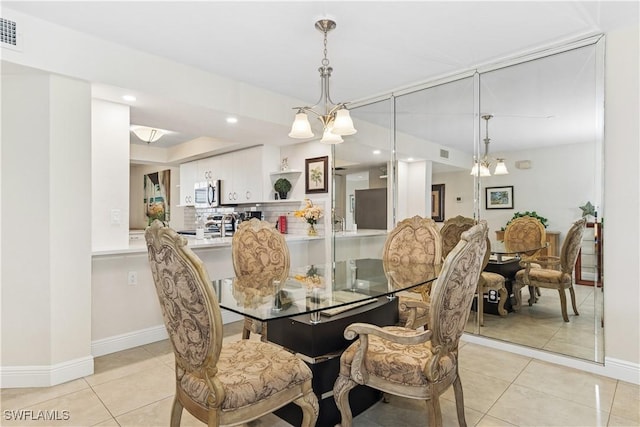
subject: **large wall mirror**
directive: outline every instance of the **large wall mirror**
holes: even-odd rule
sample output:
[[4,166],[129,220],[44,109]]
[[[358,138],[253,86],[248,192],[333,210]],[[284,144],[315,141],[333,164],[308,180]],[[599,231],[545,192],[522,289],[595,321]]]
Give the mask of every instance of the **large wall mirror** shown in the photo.
[[[569,301],[569,323],[562,320],[558,291],[544,289],[534,305],[527,305],[528,291],[523,289],[523,307],[504,316],[485,311],[483,326],[479,325],[477,313],[470,316],[467,332],[525,346],[597,362],[603,363],[603,290],[600,269],[603,230],[595,213],[602,217],[603,53],[604,38],[594,38],[564,48],[529,57],[393,94],[388,98],[351,109],[359,134],[334,148],[335,212],[345,219],[346,230],[350,230],[351,196],[356,188],[371,188],[384,185],[378,181],[384,177],[387,229],[391,229],[397,222],[412,215],[431,216],[440,221],[459,215],[488,220],[492,244],[498,245],[503,227],[518,212],[534,211],[547,219],[547,232],[554,245],[551,253],[558,256],[571,223],[586,213],[588,224],[575,272],[578,316],[573,315]],[[485,206],[485,196],[495,188],[508,188],[510,199],[506,206]],[[484,156],[486,150],[491,176],[471,175],[474,158]],[[498,159],[504,159],[509,174],[497,175],[493,172]],[[434,207],[433,188],[442,189],[443,202]],[[339,252],[340,244],[335,244],[335,253]],[[488,137],[490,141],[487,147],[483,140]]]
[[[523,306],[517,313],[509,313],[506,319],[490,315],[479,330],[482,335],[593,361],[603,362],[603,325],[602,321],[603,295],[598,273],[602,250],[596,242],[596,233],[603,234],[596,213],[602,205],[602,101],[601,46],[596,43],[561,52],[479,74],[481,116],[492,116],[488,121],[489,148],[488,155],[494,166],[497,158],[504,158],[509,174],[496,175],[491,167],[492,176],[480,177],[479,217],[488,221],[494,242],[501,240],[501,231],[516,212],[535,212],[548,220],[546,229],[549,255],[561,256],[561,249],[572,222],[586,214],[588,223],[577,265],[575,289],[579,316],[575,316],[569,306],[570,322],[564,322],[560,316],[560,298],[557,290],[544,289],[535,304],[528,306],[528,291],[523,290]],[[510,188],[512,209],[487,209],[485,194],[488,188]],[[484,139],[487,120],[481,120],[481,131]],[[594,211],[589,211],[586,206],[594,206]]]

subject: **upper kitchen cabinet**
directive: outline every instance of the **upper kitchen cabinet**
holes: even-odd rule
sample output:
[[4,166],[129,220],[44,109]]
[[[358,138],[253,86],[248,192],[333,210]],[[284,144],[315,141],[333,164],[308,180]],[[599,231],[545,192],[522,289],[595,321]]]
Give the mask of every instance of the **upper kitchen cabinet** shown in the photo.
[[217,171],[219,164],[218,157],[211,157],[203,159],[197,161],[197,169],[196,182],[207,182],[221,178],[217,176]]
[[197,161],[185,163],[180,165],[180,205],[185,206],[194,206],[194,185],[197,180]]
[[271,192],[269,176],[269,172],[277,167],[279,163],[279,147],[267,146],[258,146],[216,157],[219,161],[217,179],[221,179],[221,198],[222,204],[237,204],[258,203],[269,199]]

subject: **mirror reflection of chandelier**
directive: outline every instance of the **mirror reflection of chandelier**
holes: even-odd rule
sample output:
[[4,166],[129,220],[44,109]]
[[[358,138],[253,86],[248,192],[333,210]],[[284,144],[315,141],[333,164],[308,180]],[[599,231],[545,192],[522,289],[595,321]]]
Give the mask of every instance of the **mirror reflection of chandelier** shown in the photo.
[[[474,161],[474,164],[469,175],[479,175],[481,177],[486,177],[491,176],[490,168],[491,164],[490,158],[488,156],[489,146],[490,140],[488,134],[488,122],[494,116],[490,115],[483,115],[482,118],[486,123],[486,134],[484,139],[485,149],[482,159]],[[505,159],[501,158],[496,158],[496,166],[494,171],[494,175],[504,175],[509,173],[504,162]]]
[[[307,115],[308,112],[315,114],[322,123],[323,127],[323,136],[320,142],[331,144],[336,144],[344,142],[341,136],[351,135],[357,133],[345,103],[335,103],[331,100],[329,87],[331,72],[334,70],[329,65],[329,61],[327,57],[327,33],[336,27],[335,21],[328,19],[321,19],[315,23],[315,27],[324,33],[324,57],[319,69],[321,80],[321,94],[320,98],[316,104],[310,107],[294,107],[297,111],[289,136],[298,139],[310,138],[314,136]],[[324,111],[319,113],[312,108],[323,105]]]

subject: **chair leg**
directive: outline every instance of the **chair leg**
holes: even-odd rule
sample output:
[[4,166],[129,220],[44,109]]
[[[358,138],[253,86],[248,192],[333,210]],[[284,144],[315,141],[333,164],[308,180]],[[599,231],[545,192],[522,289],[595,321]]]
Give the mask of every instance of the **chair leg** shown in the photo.
[[267,322],[262,322],[261,327],[261,340],[262,342],[266,342],[268,341],[267,336]]
[[349,392],[358,384],[349,378],[342,375],[339,375],[334,385],[333,391],[336,404],[341,416],[341,420],[340,427],[352,427],[352,413],[349,404]]
[[316,424],[319,412],[319,406],[317,398],[312,389],[310,383],[308,389],[303,396],[295,400],[294,403],[298,405],[302,410],[303,414],[303,418],[301,426],[306,427],[314,427]]
[[522,303],[521,287],[524,285],[518,282],[514,282],[513,285],[513,289],[512,289],[515,296],[516,302],[514,306],[513,307],[514,311],[518,311],[521,307]]
[[536,288],[530,285],[528,286],[530,297],[528,302],[529,306],[532,306],[537,300],[535,289]]
[[569,322],[568,314],[567,311],[567,307],[566,294],[564,289],[563,288],[559,288],[558,290],[560,298],[561,308],[563,318],[565,322]]
[[484,302],[484,290],[479,289],[477,295],[477,309],[479,321],[480,326],[484,326],[483,316]]
[[571,298],[572,306],[575,315],[579,315],[579,313],[577,309],[575,292],[573,286],[569,287],[569,289]]
[[458,422],[460,427],[466,427],[466,423],[464,411],[464,404],[463,391],[461,381],[459,376],[457,376],[453,384],[455,400],[456,402],[456,406]]
[[507,297],[507,291],[503,283],[502,288],[498,289],[499,298],[498,307],[498,312],[501,317],[504,317],[508,315],[507,311],[504,307],[505,301]]
[[176,393],[176,395],[174,398],[171,414],[170,422],[170,426],[173,427],[179,427],[181,422],[181,417],[183,409],[183,406],[179,400]]
[[439,401],[439,396],[432,396],[432,398],[427,401],[427,406],[429,414],[429,426],[442,427],[442,418],[440,406]]

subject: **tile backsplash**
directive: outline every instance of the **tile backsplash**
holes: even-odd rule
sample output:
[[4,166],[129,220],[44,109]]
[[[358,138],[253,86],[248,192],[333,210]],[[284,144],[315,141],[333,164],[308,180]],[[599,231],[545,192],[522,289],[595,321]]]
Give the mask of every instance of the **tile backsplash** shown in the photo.
[[[294,217],[294,211],[301,209],[304,205],[303,201],[280,201],[276,203],[267,203],[256,205],[240,205],[236,207],[204,208],[185,207],[184,212],[184,229],[195,229],[196,225],[196,214],[202,214],[206,215],[216,213],[240,213],[250,211],[262,211],[263,219],[271,223],[275,226],[278,220],[279,216],[284,215],[287,217],[287,234],[294,234],[303,235],[307,233],[308,225],[304,220]],[[324,216],[316,225],[319,235],[324,235]],[[323,202],[314,201],[314,204],[320,205],[325,216],[327,210]]]

